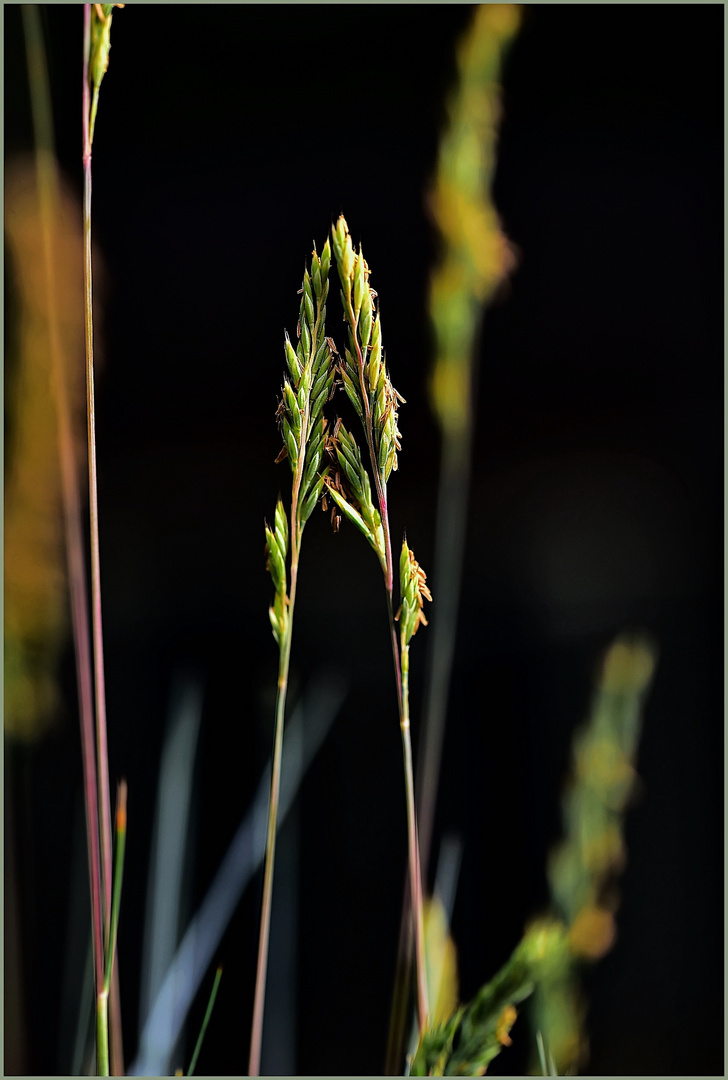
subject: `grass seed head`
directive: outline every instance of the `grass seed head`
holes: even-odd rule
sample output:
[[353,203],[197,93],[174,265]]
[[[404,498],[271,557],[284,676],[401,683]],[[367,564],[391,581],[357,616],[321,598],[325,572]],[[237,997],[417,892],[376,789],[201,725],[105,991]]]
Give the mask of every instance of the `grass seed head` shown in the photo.
[[[328,275],[330,264],[330,249],[327,241],[320,259],[314,246],[310,272],[304,269],[297,333],[299,339],[295,351],[287,333],[284,338],[284,355],[289,377],[285,378],[276,415],[283,443],[277,462],[288,458],[293,476],[293,490],[291,516],[291,560],[296,559],[302,529],[325,490],[329,466],[320,471],[326,440],[326,421],[321,414],[325,402],[332,395],[336,374],[335,351],[325,333],[325,301],[328,289]],[[281,648],[288,629],[289,609],[287,566],[289,543],[289,522],[283,503],[279,497],[273,529],[265,524],[267,568],[271,575],[275,591],[274,601],[269,612],[273,635]]]

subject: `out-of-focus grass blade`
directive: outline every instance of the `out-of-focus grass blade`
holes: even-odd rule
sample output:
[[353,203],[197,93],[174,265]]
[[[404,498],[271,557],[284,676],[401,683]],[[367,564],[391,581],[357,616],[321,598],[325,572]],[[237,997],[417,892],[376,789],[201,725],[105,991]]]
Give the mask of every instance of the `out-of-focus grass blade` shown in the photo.
[[[238,828],[205,899],[190,924],[170,966],[141,1032],[138,1055],[128,1071],[128,1075],[167,1075],[160,1063],[168,1060],[191,1005],[226,928],[245,889],[262,863],[265,852],[265,823],[269,789],[270,763],[263,772],[253,804]],[[327,673],[317,676],[304,702],[296,708],[286,726],[278,825],[279,829],[292,804],[304,774],[318,751],[345,698],[345,684],[338,674]],[[303,751],[297,750],[297,739],[302,741]]]
[[541,1070],[543,1076],[547,1076],[554,1077],[559,1075],[552,1056],[549,1051],[548,1058],[548,1063],[542,1033],[539,1029],[536,1034],[536,1039]]
[[[171,690],[167,726],[160,763],[147,899],[139,1016],[140,1027],[144,1024],[175,954],[184,927],[180,925],[183,882],[188,838],[188,827],[193,783],[195,758],[202,716],[203,698],[203,683],[200,677],[191,673],[175,676]],[[168,1071],[168,1063],[160,1063],[162,1071]]]

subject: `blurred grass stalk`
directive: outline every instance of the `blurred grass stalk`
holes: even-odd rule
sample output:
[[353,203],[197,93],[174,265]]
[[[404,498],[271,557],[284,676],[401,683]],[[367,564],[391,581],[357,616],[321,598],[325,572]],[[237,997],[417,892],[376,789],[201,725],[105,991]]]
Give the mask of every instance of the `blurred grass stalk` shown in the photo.
[[532,1012],[534,1028],[543,1035],[547,1053],[560,1073],[581,1069],[587,1057],[588,1045],[583,1029],[584,1009],[579,992],[579,967],[585,962],[595,962],[610,950],[616,938],[615,914],[619,898],[613,880],[626,864],[622,820],[636,781],[634,764],[641,727],[642,705],[653,675],[657,657],[655,645],[645,636],[622,634],[605,654],[592,705],[590,720],[574,735],[571,776],[563,798],[564,839],[549,858],[548,877],[554,910],[568,929],[567,948],[561,963],[553,966],[539,983]]
[[[448,126],[441,138],[436,175],[429,199],[430,212],[441,239],[441,254],[430,283],[429,306],[435,353],[430,382],[430,398],[441,432],[442,444],[437,509],[433,581],[439,602],[433,614],[421,743],[418,754],[416,791],[422,879],[427,879],[449,689],[454,655],[470,481],[479,331],[485,311],[500,285],[515,265],[515,258],[500,225],[490,194],[496,163],[496,146],[500,109],[500,78],[504,57],[520,25],[520,6],[512,4],[489,4],[477,6],[472,23],[458,48],[458,82],[448,105]],[[386,1067],[387,1073],[397,1073],[405,1022],[406,983],[413,938],[403,907],[398,964]]]
[[532,1071],[553,1074],[575,1073],[585,1062],[587,1046],[583,1030],[583,1010],[579,990],[579,971],[585,962],[593,962],[605,955],[614,942],[617,899],[614,878],[624,865],[624,815],[636,776],[634,766],[644,701],[654,670],[657,652],[647,637],[622,634],[605,653],[589,718],[573,739],[573,771],[564,801],[565,838],[550,857],[549,873],[554,911],[531,923],[506,964],[466,1005],[455,1009],[448,1020],[432,1027],[420,1043],[412,1063],[411,1075],[483,1075],[492,1059],[512,1042],[509,1033],[517,1017],[517,1005],[534,995],[532,1016],[538,1057],[534,1056]]
[[[179,673],[173,681],[167,725],[161,755],[148,878],[143,956],[140,986],[139,1025],[141,1031],[173,958],[181,935],[188,845],[188,831],[193,793],[195,763],[203,709],[203,681],[195,673]],[[169,1061],[159,1063],[152,1072],[166,1075],[169,1069]]]
[[501,227],[491,198],[501,106],[499,83],[504,57],[520,25],[520,6],[511,4],[478,5],[471,27],[458,48],[458,83],[448,106],[448,126],[441,139],[435,180],[429,201],[432,217],[441,238],[441,255],[430,282],[429,306],[435,349],[429,396],[443,437],[437,509],[435,566],[433,576],[439,603],[434,613],[423,734],[423,748],[418,758],[419,823],[424,872],[429,856],[448,694],[453,660],[462,570],[473,434],[479,334],[484,314],[499,286],[515,266],[515,258]]

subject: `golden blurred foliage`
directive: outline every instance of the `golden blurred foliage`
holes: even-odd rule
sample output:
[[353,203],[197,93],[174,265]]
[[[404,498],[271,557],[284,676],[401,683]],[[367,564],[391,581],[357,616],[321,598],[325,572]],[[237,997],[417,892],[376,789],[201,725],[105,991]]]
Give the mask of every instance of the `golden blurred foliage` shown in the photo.
[[510,1031],[514,1024],[518,1014],[516,1009],[512,1004],[508,1004],[502,1011],[499,1017],[496,1028],[496,1036],[501,1045],[506,1046],[512,1045],[512,1040],[510,1036]]
[[515,266],[515,252],[501,229],[490,191],[495,170],[497,137],[501,111],[500,75],[504,54],[519,27],[521,17],[519,4],[485,4],[476,6],[473,22],[458,51],[458,88],[448,104],[448,125],[441,141],[436,177],[430,197],[430,209],[443,241],[442,256],[432,277],[430,289],[430,311],[435,337],[435,361],[430,382],[431,400],[445,435],[457,436],[470,425],[470,399],[475,332],[480,315],[501,282]]
[[593,962],[602,958],[612,947],[617,937],[615,914],[619,899],[613,878],[624,869],[626,858],[624,839],[624,814],[636,782],[635,757],[640,732],[643,701],[658,660],[655,644],[643,634],[622,634],[610,645],[600,662],[590,718],[576,733],[573,745],[573,772],[563,802],[565,837],[550,855],[548,873],[553,899],[568,928],[568,953],[571,959],[542,986],[537,999],[537,1025],[560,1072],[579,1070],[587,1058],[588,1044],[583,1025],[583,1002],[579,988],[576,964],[581,961]]
[[646,687],[652,678],[656,661],[655,647],[646,639],[633,639],[626,638],[617,640],[605,655],[601,681],[602,690],[612,693],[641,693]]
[[424,911],[425,946],[429,1003],[430,1009],[430,1025],[436,1025],[445,1022],[458,1006],[458,989],[457,956],[455,945],[450,935],[447,915],[439,897],[435,895],[426,901]]
[[599,959],[611,949],[616,936],[616,927],[614,917],[611,912],[598,905],[589,905],[580,910],[570,928],[568,938],[571,951],[576,955],[592,961]]
[[[5,546],[5,734],[25,741],[39,737],[53,721],[59,702],[55,671],[67,624],[67,609],[58,428],[55,394],[54,349],[66,374],[74,418],[79,418],[83,400],[83,318],[81,213],[70,191],[55,182],[49,189],[57,194],[41,211],[35,158],[10,161],[5,178],[5,232],[13,306],[9,310],[13,332],[6,356],[6,443],[4,524]],[[56,170],[55,161],[40,157],[40,168]]]

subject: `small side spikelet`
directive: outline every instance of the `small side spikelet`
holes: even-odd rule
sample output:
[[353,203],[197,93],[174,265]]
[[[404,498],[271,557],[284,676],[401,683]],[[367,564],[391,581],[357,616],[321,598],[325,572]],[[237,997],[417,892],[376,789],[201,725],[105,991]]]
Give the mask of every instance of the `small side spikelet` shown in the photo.
[[267,566],[274,584],[275,595],[273,604],[269,609],[269,616],[275,640],[280,645],[284,639],[288,624],[288,606],[286,562],[288,549],[288,522],[283,504],[279,496],[276,508],[273,530],[265,523]]
[[399,614],[401,645],[404,652],[420,625],[428,625],[424,613],[424,598],[432,602],[432,596],[426,584],[426,575],[416,560],[413,553],[404,538],[400,559],[400,575],[401,605]]
[[90,41],[89,74],[90,87],[92,91],[92,100],[89,121],[89,141],[93,142],[94,129],[101,83],[108,69],[111,44],[110,39],[112,16],[114,8],[124,8],[124,3],[118,4],[92,4],[90,10]]

